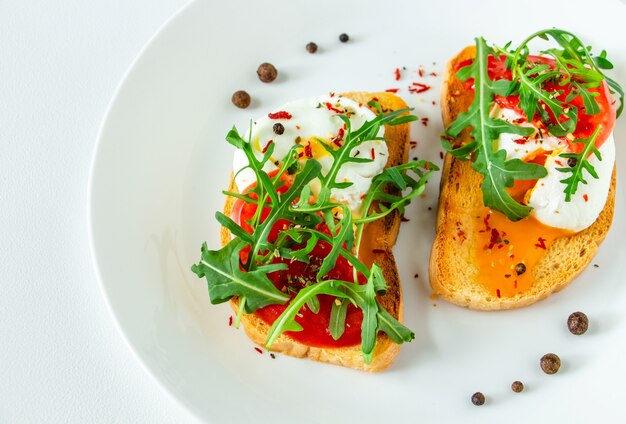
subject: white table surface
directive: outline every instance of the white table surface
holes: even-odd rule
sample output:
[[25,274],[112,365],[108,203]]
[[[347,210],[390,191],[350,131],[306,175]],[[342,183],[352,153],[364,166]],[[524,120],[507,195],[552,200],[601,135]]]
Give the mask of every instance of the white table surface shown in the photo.
[[0,1],[0,423],[195,423],[195,419],[153,380],[134,357],[116,328],[96,280],[87,235],[87,185],[91,159],[99,127],[106,108],[126,70],[142,48],[163,23],[185,4],[187,0],[119,0],[11,1]]

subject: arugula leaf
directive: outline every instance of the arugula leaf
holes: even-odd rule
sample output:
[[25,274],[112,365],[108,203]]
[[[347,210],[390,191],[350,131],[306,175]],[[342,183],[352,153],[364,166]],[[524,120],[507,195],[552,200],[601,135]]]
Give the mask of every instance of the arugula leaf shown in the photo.
[[329,325],[329,329],[330,333],[334,340],[338,340],[343,334],[345,330],[345,322],[347,314],[347,310],[350,303],[348,301],[336,299],[336,301],[332,303]]
[[321,294],[326,294],[341,298],[346,296],[344,293],[336,289],[333,284],[335,280],[325,280],[304,288],[300,290],[296,297],[292,299],[288,306],[278,318],[274,322],[269,331],[264,345],[269,349],[274,342],[280,335],[286,331],[302,331],[302,327],[295,319],[302,306],[308,302],[311,298]]
[[452,147],[448,140],[444,139],[444,146],[454,156],[467,161],[472,153],[477,153],[472,167],[484,177],[482,185],[483,201],[486,206],[504,213],[510,220],[516,221],[529,215],[531,208],[515,201],[504,188],[513,186],[515,180],[525,180],[541,178],[547,175],[545,168],[537,164],[527,163],[520,160],[506,160],[506,153],[503,149],[494,153],[494,142],[501,133],[511,133],[526,136],[533,134],[533,129],[512,124],[500,119],[495,119],[490,116],[491,103],[495,93],[494,83],[489,77],[487,70],[487,62],[489,53],[495,53],[487,45],[483,37],[477,37],[476,42],[476,58],[470,66],[471,70],[465,72],[464,76],[470,75],[474,78],[475,94],[474,101],[466,112],[461,113],[443,135],[449,138],[456,138],[468,127],[472,128],[471,133],[475,141],[458,148]]
[[307,303],[309,299],[320,294],[328,294],[342,300],[335,313],[335,317],[331,319],[329,330],[334,337],[339,338],[343,333],[344,329],[337,324],[345,321],[345,314],[340,308],[347,308],[348,301],[363,310],[363,321],[361,331],[362,345],[362,354],[366,364],[370,364],[374,351],[377,333],[382,330],[396,343],[400,344],[414,339],[414,334],[389,314],[377,301],[376,294],[383,294],[386,289],[386,284],[380,268],[377,264],[373,264],[368,282],[364,285],[338,280],[324,280],[302,289],[290,303],[283,313],[278,317],[270,329],[265,345],[269,349],[275,340],[286,331],[302,331],[302,327],[295,319],[302,306]]
[[206,276],[211,303],[216,304],[226,302],[234,296],[245,296],[247,300],[245,306],[246,313],[251,313],[260,308],[272,304],[284,304],[291,298],[278,290],[266,274],[287,268],[285,264],[273,264],[261,266],[253,271],[243,271],[240,266],[240,252],[247,244],[242,240],[236,237],[220,250],[209,250],[205,242],[202,246],[202,254],[200,262],[192,267],[192,271],[201,278]]
[[560,181],[566,185],[565,191],[566,197],[566,202],[571,201],[571,197],[576,193],[579,183],[588,184],[584,178],[583,173],[585,169],[593,178],[598,179],[599,177],[593,166],[590,163],[588,159],[592,153],[600,160],[602,160],[601,154],[595,145],[597,138],[603,126],[599,125],[594,132],[591,137],[578,139],[574,140],[573,143],[584,143],[584,148],[579,154],[573,153],[564,153],[558,156],[568,159],[575,158],[575,165],[572,167],[563,167],[557,168],[558,171],[572,174],[570,176]]

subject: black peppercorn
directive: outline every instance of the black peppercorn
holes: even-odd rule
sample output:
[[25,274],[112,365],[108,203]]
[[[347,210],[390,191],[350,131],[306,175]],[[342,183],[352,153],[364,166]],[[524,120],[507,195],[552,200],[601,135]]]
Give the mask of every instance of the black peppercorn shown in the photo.
[[477,392],[472,395],[471,400],[474,405],[479,406],[483,405],[485,402],[485,397],[481,392]]
[[582,312],[578,311],[573,313],[568,317],[567,324],[569,330],[572,334],[577,335],[582,335],[587,331],[588,327],[588,317]]
[[246,91],[240,90],[238,91],[237,91],[232,95],[231,100],[234,105],[239,108],[245,109],[249,106],[251,102],[251,97]]
[[567,161],[567,165],[571,167],[575,167],[577,164],[577,158],[575,157],[569,157]]
[[340,42],[345,43],[349,41],[349,36],[345,33],[341,33],[339,37]]
[[275,134],[280,135],[282,135],[283,134],[285,130],[284,126],[280,123],[275,123],[273,126],[273,130]]
[[272,64],[268,63],[262,63],[258,68],[257,72],[259,79],[263,82],[273,82],[276,78],[278,73],[276,69]]
[[524,263],[518,263],[515,267],[515,271],[517,275],[521,275],[525,273],[526,271],[526,267]]
[[310,53],[312,54],[316,52],[318,48],[317,44],[313,42],[311,42],[306,45],[306,50]]
[[560,358],[556,354],[548,353],[543,356],[540,360],[540,365],[542,370],[547,374],[554,374],[558,372],[560,368],[561,364]]
[[524,390],[524,386],[522,382],[520,381],[514,381],[511,386],[512,391],[516,393],[519,393],[523,391]]

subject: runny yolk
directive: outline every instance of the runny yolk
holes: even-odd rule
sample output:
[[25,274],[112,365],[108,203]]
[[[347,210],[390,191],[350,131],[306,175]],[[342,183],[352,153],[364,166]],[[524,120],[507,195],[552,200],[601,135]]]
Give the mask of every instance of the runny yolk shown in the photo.
[[508,298],[530,289],[534,282],[533,271],[549,247],[557,238],[571,234],[569,231],[547,226],[543,224],[531,216],[516,222],[512,222],[504,215],[483,206],[474,216],[474,227],[476,232],[475,255],[477,267],[479,271],[477,278],[493,295],[499,298]]

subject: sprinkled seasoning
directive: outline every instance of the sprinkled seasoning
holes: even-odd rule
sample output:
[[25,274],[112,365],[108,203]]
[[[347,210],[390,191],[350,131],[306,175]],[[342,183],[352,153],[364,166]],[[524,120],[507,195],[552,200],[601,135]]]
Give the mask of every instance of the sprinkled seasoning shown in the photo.
[[272,64],[268,63],[263,63],[258,67],[257,74],[260,80],[267,83],[271,82],[275,80],[277,76],[277,70]]
[[259,354],[263,354],[263,352],[260,348],[256,347],[254,348]]
[[278,135],[282,135],[284,133],[285,129],[282,123],[275,123],[273,126],[273,132]]
[[552,353],[545,354],[540,360],[540,366],[543,371],[547,374],[551,375],[556,373],[559,371],[561,364],[560,358],[556,354]]
[[431,88],[429,85],[421,83],[415,82],[413,82],[411,87],[408,88],[409,92],[414,93],[422,93],[429,90]]
[[567,323],[568,329],[572,334],[577,335],[581,335],[585,333],[588,329],[588,317],[582,312],[578,311],[571,314],[568,318]]
[[345,33],[343,33],[339,35],[339,41],[343,43],[345,43],[349,41],[349,36]]
[[311,53],[312,54],[316,52],[318,48],[317,44],[313,42],[311,42],[307,44],[306,47],[307,52]]
[[396,93],[399,91],[399,88],[388,88],[390,89],[386,89],[385,92]]
[[585,202],[588,202],[588,194],[585,194],[582,196]]
[[575,157],[569,157],[567,161],[567,165],[571,167],[575,167],[577,164],[577,158]]
[[270,353],[270,357],[273,359],[277,358],[276,357],[274,353]]
[[262,153],[266,153],[266,152],[271,144],[273,143],[273,140],[269,140],[262,150]]
[[519,393],[523,391],[524,390],[524,386],[522,382],[520,381],[514,381],[511,386],[512,391],[516,393]]
[[233,320],[232,314],[229,318],[228,323],[229,326],[232,326]]
[[333,111],[341,114],[345,112],[341,110],[332,106],[333,105],[329,102],[326,102],[325,105],[328,110]]
[[374,160],[375,160],[375,149],[373,148],[371,148],[371,159]]
[[535,245],[535,247],[536,247],[546,250],[546,246],[545,243],[546,239],[543,239],[541,236],[540,238],[539,236],[538,241]]
[[251,98],[249,94],[245,91],[241,90],[234,92],[231,98],[232,103],[237,107],[243,109],[247,108],[250,104],[251,102]]
[[424,127],[428,126],[429,118],[425,117],[423,118],[421,118],[421,122]]
[[477,392],[473,394],[471,398],[471,401],[474,405],[479,406],[483,405],[485,402],[485,397],[481,392]]
[[397,81],[399,81],[401,77],[401,73],[399,68],[396,68],[394,74],[396,82]]
[[291,119],[292,117],[293,116],[286,111],[280,111],[273,113],[269,113],[268,116],[271,119]]
[[526,272],[526,268],[525,264],[520,262],[521,263],[516,264],[515,269],[515,271],[517,275],[521,275],[525,273]]

